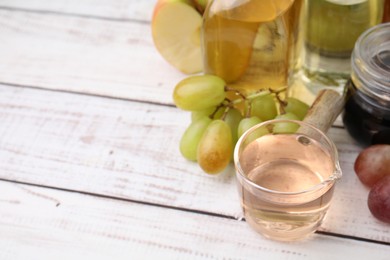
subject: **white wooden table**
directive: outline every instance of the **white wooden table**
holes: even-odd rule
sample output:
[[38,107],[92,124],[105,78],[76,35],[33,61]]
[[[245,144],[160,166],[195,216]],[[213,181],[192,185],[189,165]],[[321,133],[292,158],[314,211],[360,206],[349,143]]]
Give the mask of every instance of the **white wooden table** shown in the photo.
[[208,176],[195,164],[187,161],[180,156],[178,144],[181,135],[190,121],[189,114],[174,108],[171,97],[174,85],[185,76],[166,63],[156,51],[151,38],[150,23],[154,0],[0,0],[0,259],[193,259],[390,259],[390,226],[373,219],[366,205],[368,190],[358,180],[353,170],[353,163],[360,149],[347,134],[340,121],[330,130],[329,135],[337,144],[344,176],[337,186],[333,202],[327,218],[320,230],[307,240],[294,243],[281,243],[268,240],[251,230],[242,218],[232,165],[219,176]]

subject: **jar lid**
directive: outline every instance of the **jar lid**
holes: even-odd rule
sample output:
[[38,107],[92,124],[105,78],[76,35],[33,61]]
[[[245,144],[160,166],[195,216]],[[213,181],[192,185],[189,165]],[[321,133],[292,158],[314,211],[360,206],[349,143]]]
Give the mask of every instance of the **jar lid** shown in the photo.
[[390,102],[390,23],[384,23],[373,27],[364,32],[357,40],[352,56],[351,64],[352,66],[352,79],[356,87],[370,97],[386,103]]

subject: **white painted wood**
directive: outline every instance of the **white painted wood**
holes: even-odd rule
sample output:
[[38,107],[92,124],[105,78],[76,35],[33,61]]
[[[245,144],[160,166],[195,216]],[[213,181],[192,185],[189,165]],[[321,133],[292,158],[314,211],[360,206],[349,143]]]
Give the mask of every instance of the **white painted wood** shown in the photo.
[[[232,165],[219,176],[209,176],[201,172],[197,165],[183,159],[177,150],[180,137],[189,122],[189,114],[163,104],[172,104],[171,96],[174,85],[185,76],[166,63],[155,49],[151,38],[150,21],[154,0],[108,0],[62,1],[58,0],[0,0],[0,82],[10,85],[0,85],[0,178],[64,189],[104,195],[163,206],[240,217],[240,210]],[[228,258],[257,259],[261,257],[297,259],[302,257],[321,259],[348,257],[385,259],[389,252],[388,246],[318,235],[308,243],[286,244],[266,241],[250,230],[243,222],[158,207],[105,199],[68,192],[0,182],[0,259],[54,259],[93,258],[116,259],[132,256],[143,258]],[[338,147],[344,176],[337,186],[332,205],[321,231],[390,243],[390,227],[373,218],[366,205],[368,189],[359,182],[353,171],[353,163],[360,149],[343,129],[333,128],[328,132]],[[88,94],[81,95],[9,86],[20,85]],[[87,96],[89,94],[141,101],[137,102]],[[343,126],[340,117],[334,125]]]
[[123,22],[67,16],[4,10],[0,10],[0,34],[3,38],[0,42],[0,82],[54,89],[148,101],[168,104],[172,104],[172,92],[175,84],[185,76],[167,63],[156,50],[152,41],[150,24],[135,22]]
[[245,222],[163,208],[155,207],[85,195],[9,183],[0,182],[0,249],[0,259],[32,259],[165,259],[303,259],[388,259],[389,246],[314,234],[310,239],[295,243],[281,243],[267,240],[250,229]]
[[[61,188],[103,194],[117,197],[239,217],[241,212],[237,194],[233,167],[231,166],[219,176],[209,176],[203,173],[197,165],[182,158],[178,150],[179,139],[189,120],[189,115],[175,108],[111,99],[47,91],[0,86],[0,178]],[[344,172],[343,179],[338,183],[329,215],[323,226],[323,230],[331,232],[388,242],[390,242],[389,226],[374,220],[366,206],[368,190],[360,184],[353,170],[354,160],[361,148],[355,145],[344,129],[332,128],[329,134],[339,148],[341,166]]]
[[77,0],[27,0],[0,0],[0,8],[8,8],[34,11],[41,12],[56,12],[59,14],[69,14],[85,16],[93,16],[111,19],[121,19],[125,20],[132,19],[143,21],[150,21],[152,16],[152,11],[157,0],[88,0],[81,1]]

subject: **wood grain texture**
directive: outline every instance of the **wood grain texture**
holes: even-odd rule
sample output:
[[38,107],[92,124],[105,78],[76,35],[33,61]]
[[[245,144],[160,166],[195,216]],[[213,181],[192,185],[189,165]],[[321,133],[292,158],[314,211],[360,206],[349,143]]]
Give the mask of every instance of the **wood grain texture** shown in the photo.
[[[243,259],[273,258],[298,259],[328,259],[345,257],[388,259],[389,246],[373,243],[379,241],[390,244],[390,228],[372,217],[366,205],[368,189],[359,182],[353,171],[354,161],[360,149],[342,128],[333,126],[328,133],[339,149],[341,167],[345,175],[337,185],[331,209],[320,230],[326,234],[315,234],[312,240],[303,243],[285,244],[268,241],[251,231],[244,221],[236,221],[241,215],[232,165],[220,176],[205,175],[196,164],[185,160],[179,155],[178,146],[180,137],[189,122],[189,114],[172,107],[171,95],[174,85],[185,76],[166,63],[156,51],[151,38],[150,21],[154,1],[110,0],[61,1],[57,0],[0,0],[0,131],[0,238],[0,259],[70,259],[83,257],[104,259],[153,258],[185,259],[190,258]],[[24,86],[55,90],[51,91],[22,87]],[[82,94],[61,93],[57,91],[77,92]],[[345,239],[327,236],[333,233]],[[334,125],[343,126],[339,118]]]
[[[210,176],[203,173],[197,165],[182,158],[178,150],[179,139],[189,121],[189,115],[175,108],[135,102],[38,90],[0,86],[0,178],[72,190],[101,194],[126,199],[214,213],[238,218],[241,216],[234,175],[234,170],[231,165],[224,173],[217,176]],[[329,134],[339,148],[341,166],[344,172],[344,176],[337,186],[332,207],[322,229],[325,231],[381,241],[390,242],[389,226],[375,220],[369,212],[366,203],[368,191],[358,180],[353,170],[354,160],[361,148],[355,145],[344,129],[332,128]]]
[[0,8],[12,10],[23,10],[37,12],[50,12],[65,15],[75,15],[107,19],[130,20],[136,20],[150,22],[154,5],[158,1],[154,0],[114,0],[116,1],[108,0],[85,0],[81,1],[75,0],[69,0],[65,1],[61,0],[0,0]]
[[34,259],[147,259],[155,258],[162,259],[313,259],[388,259],[389,247],[387,246],[314,234],[310,239],[295,243],[279,243],[265,239],[250,229],[245,222],[137,204],[54,190],[0,182],[0,249],[0,258],[5,260]]
[[326,89],[319,91],[318,95],[309,109],[303,121],[309,124],[314,125],[318,129],[326,133],[333,124],[343,110],[346,98],[335,91],[330,89]]
[[152,41],[150,24],[133,21],[122,22],[98,19],[90,19],[83,17],[63,16],[49,13],[47,14],[5,10],[0,10],[0,33],[2,37],[0,44],[0,83],[4,83],[75,92],[123,98],[168,104],[172,104],[172,92],[175,84],[185,76],[167,63],[157,52]]

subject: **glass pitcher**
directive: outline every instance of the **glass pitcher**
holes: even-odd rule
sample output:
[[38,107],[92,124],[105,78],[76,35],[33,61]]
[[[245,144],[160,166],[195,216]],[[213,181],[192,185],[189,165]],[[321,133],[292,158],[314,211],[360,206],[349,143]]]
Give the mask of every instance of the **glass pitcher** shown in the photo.
[[202,32],[202,44],[204,59],[204,67],[205,73],[219,76],[225,80],[229,86],[246,94],[262,89],[282,89],[287,87],[296,56],[298,37],[299,21],[303,0],[211,0],[205,11]]

